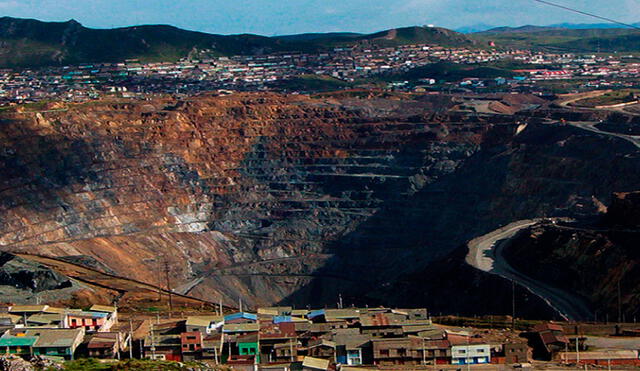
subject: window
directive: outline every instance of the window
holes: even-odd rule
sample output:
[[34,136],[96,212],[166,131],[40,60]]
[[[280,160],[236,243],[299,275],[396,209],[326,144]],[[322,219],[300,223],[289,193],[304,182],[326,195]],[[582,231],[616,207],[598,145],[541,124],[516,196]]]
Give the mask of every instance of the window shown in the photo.
[[478,349],[477,352],[480,353],[484,353],[485,349]]
[[380,355],[386,357],[390,356],[389,355],[389,350],[387,349],[381,349],[380,351]]
[[466,354],[466,350],[462,349],[461,349],[457,351],[459,352],[457,353],[462,354]]
[[399,349],[398,350],[398,355],[402,357],[405,356],[406,356],[406,349],[401,348]]

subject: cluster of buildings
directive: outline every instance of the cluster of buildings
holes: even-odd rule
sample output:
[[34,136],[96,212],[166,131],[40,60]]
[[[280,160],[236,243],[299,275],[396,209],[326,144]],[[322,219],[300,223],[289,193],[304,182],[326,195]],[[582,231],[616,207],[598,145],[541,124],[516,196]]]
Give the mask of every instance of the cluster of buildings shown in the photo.
[[84,345],[84,355],[91,357],[115,357],[118,353],[130,340],[129,334],[111,331],[114,325],[118,323],[117,309],[114,307],[95,305],[88,310],[62,308],[45,305],[16,305],[0,308],[0,354],[15,355],[27,358],[35,356],[42,356],[58,360],[67,360],[74,359],[80,346]]
[[[354,308],[328,309],[295,309],[291,307],[265,307],[253,312],[217,313],[165,319],[157,317],[127,315],[128,320],[119,319],[116,307],[94,305],[85,310],[55,307],[47,305],[13,305],[0,307],[0,356],[19,356],[28,360],[37,356],[57,361],[88,357],[102,359],[141,358],[179,362],[196,361],[225,366],[239,370],[336,370],[395,369],[417,367],[436,368],[440,365],[470,365],[493,364],[525,365],[534,359],[566,364],[607,366],[616,365],[640,366],[639,352],[640,342],[634,342],[640,330],[615,327],[616,335],[627,336],[624,349],[593,348],[576,325],[564,326],[554,323],[540,323],[518,336],[501,332],[444,326],[432,323],[426,309]],[[567,328],[575,330],[568,335]],[[617,342],[616,338],[604,338]]]
[[[125,97],[133,97],[151,94],[183,94],[220,89],[245,90],[271,90],[273,82],[305,75],[329,76],[349,82],[360,81],[373,76],[405,72],[414,68],[441,61],[469,65],[502,61],[507,61],[536,67],[517,71],[519,78],[511,80],[510,84],[529,84],[544,80],[583,78],[614,81],[602,81],[603,86],[612,86],[639,77],[640,65],[632,56],[607,56],[537,53],[524,50],[507,51],[463,48],[447,48],[429,45],[412,45],[384,48],[373,45],[360,44],[352,47],[336,48],[326,52],[312,53],[278,53],[256,56],[215,57],[196,60],[186,59],[176,62],[143,63],[137,60],[129,60],[118,63],[100,63],[22,71],[0,70],[0,104],[49,100],[84,101],[97,98],[106,94],[119,94]],[[461,86],[482,87],[487,83],[469,80],[460,82]],[[406,88],[403,82],[389,84],[390,89]],[[439,80],[426,76],[427,85],[437,84]],[[494,85],[508,86],[506,79],[498,79]],[[443,88],[451,88],[447,83]]]
[[[503,359],[504,344],[489,344],[467,332],[444,329],[433,325],[425,309],[352,308],[346,309],[297,310],[289,307],[258,308],[257,313],[240,312],[224,316],[204,316],[190,317],[183,321],[166,322],[154,325],[145,339],[143,352],[145,357],[157,359],[174,360],[210,359],[237,367],[259,364],[288,364],[305,361],[323,365],[320,369],[325,370],[336,365],[349,366],[374,365],[378,366],[454,364],[481,364]],[[519,349],[520,362],[527,361],[527,344],[508,344],[507,349]]]
[[426,309],[359,308],[310,310],[287,307],[259,308],[256,313],[242,312],[227,314],[201,315],[175,319],[146,318],[133,327],[130,321],[118,321],[118,311],[113,307],[95,305],[87,310],[61,308],[44,305],[16,305],[3,308],[0,317],[0,355],[12,355],[27,358],[38,356],[59,360],[68,360],[85,357],[112,359],[123,357],[134,357],[172,361],[200,361],[228,365],[235,369],[278,368],[287,369],[326,370],[361,366],[382,367],[412,365],[515,363],[530,360],[530,351],[525,342],[510,342],[506,344],[488,341],[466,330],[440,327],[432,323]]

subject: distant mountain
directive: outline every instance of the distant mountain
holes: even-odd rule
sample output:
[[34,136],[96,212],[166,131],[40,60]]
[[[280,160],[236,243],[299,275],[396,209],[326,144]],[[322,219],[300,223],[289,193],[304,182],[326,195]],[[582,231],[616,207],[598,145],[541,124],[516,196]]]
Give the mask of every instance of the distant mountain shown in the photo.
[[[561,23],[549,26],[554,27],[570,29],[629,29],[629,28],[621,25],[610,23],[583,24]],[[640,22],[632,24],[634,26],[640,27]]]
[[466,35],[480,43],[491,42],[500,48],[532,49],[545,51],[584,52],[640,52],[640,31],[626,28],[592,28],[588,29],[576,28],[564,28],[531,26],[516,27],[503,27],[468,35]]
[[287,42],[299,42],[314,41],[326,39],[353,39],[364,35],[358,33],[340,32],[335,32],[333,33],[307,33],[290,35],[276,36],[272,37],[275,39],[280,40]]
[[348,46],[358,43],[388,46],[421,43],[437,44],[447,46],[473,45],[474,42],[461,33],[441,28],[429,27],[411,27],[388,30],[369,35],[346,33],[307,34],[270,37],[249,34],[233,35],[219,35],[183,30],[172,26],[162,25],[149,25],[110,29],[90,29],[73,20],[65,22],[42,22],[37,20],[2,17],[0,21],[0,67],[36,67],[99,62],[114,62],[129,59],[139,59],[143,61],[171,61],[186,57],[197,51],[208,50],[210,55],[218,56],[239,55],[256,55],[281,51],[302,51],[311,52],[339,46]]
[[497,27],[497,26],[484,23],[479,23],[477,24],[471,25],[458,28],[455,29],[455,31],[465,34],[480,32],[486,31]]
[[481,32],[486,34],[489,33],[525,33],[547,31],[560,29],[559,27],[545,26],[524,25],[526,26],[514,27],[498,27],[494,28]]
[[[609,23],[585,24],[559,23],[546,26],[528,25],[516,27],[490,27],[483,29],[480,28],[476,31],[471,31],[474,33],[514,33],[535,32],[564,29],[575,30],[606,29],[632,30],[630,28],[621,25]],[[640,22],[632,25],[640,27]],[[459,29],[457,30],[463,33],[465,28]],[[464,33],[470,33],[469,31]]]

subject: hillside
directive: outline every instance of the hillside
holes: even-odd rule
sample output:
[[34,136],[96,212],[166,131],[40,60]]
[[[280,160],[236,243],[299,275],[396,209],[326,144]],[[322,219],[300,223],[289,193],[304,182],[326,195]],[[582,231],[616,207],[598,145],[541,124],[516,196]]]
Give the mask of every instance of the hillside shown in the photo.
[[508,48],[529,48],[538,50],[576,52],[595,52],[640,51],[640,31],[621,28],[570,29],[547,27],[525,26],[517,28],[503,27],[468,35],[472,39],[482,43],[493,41],[497,47]]
[[148,61],[163,60],[175,60],[188,55],[194,48],[203,49],[212,49],[219,55],[257,53],[277,50],[276,40],[254,35],[242,35],[222,36],[182,30],[171,26],[142,26],[103,30],[85,28],[76,21],[60,22],[42,22],[35,20],[0,17],[0,41],[2,48],[0,55],[0,67],[24,67],[69,64],[77,64],[91,62],[109,62],[122,61],[126,59],[137,58]]
[[211,50],[213,55],[243,55],[261,54],[282,51],[297,51],[312,52],[339,46],[346,46],[364,42],[378,45],[391,46],[419,43],[428,43],[450,46],[474,44],[466,36],[449,30],[434,28],[414,27],[390,30],[370,35],[347,33],[309,34],[269,37],[248,34],[236,35],[217,35],[183,30],[171,26],[161,25],[140,26],[112,29],[90,29],[73,20],[66,22],[43,22],[35,20],[3,17],[0,22],[0,67],[36,67],[101,62],[119,62],[128,59],[139,59],[143,61],[172,61],[185,57],[197,50]]
[[[637,242],[640,235],[640,192],[615,194],[607,212],[595,223],[583,225],[539,225],[524,231],[511,242],[506,251],[508,259],[515,268],[549,284],[574,292],[586,298],[601,319],[606,316],[613,320],[630,320],[636,316],[640,298],[640,255],[637,248]],[[618,319],[618,310],[625,317]]]

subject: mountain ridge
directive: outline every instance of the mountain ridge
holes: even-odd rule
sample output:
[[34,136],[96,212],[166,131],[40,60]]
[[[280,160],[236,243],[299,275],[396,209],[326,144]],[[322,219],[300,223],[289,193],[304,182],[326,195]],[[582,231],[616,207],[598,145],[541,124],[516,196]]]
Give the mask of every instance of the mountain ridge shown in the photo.
[[338,33],[293,35],[272,37],[249,34],[219,35],[185,30],[169,25],[146,25],[107,29],[95,29],[86,27],[74,20],[63,22],[43,22],[38,20],[2,17],[0,21],[0,67],[39,67],[102,62],[117,62],[129,59],[139,59],[143,61],[172,61],[189,56],[193,50],[206,50],[210,56],[257,55],[278,52],[313,52],[339,46],[366,43],[387,46],[393,46],[416,43],[435,43],[448,46],[472,45],[476,43],[460,33],[446,29],[431,27],[409,27],[387,30],[371,34]]

